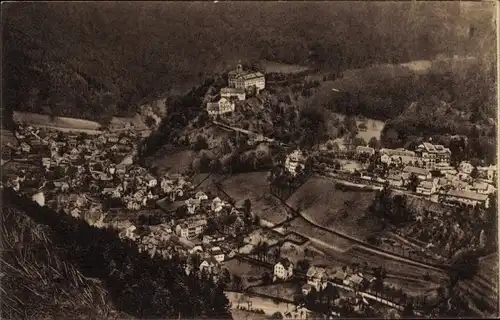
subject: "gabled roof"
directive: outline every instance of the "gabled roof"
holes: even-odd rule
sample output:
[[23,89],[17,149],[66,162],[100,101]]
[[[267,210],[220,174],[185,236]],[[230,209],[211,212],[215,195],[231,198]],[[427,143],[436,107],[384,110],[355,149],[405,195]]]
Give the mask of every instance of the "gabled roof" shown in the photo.
[[252,73],[249,73],[245,75],[242,76],[244,80],[248,80],[257,78],[264,77],[264,75],[260,72],[256,72]]
[[424,181],[419,184],[419,187],[427,189],[432,189],[433,185],[433,183],[429,181]]

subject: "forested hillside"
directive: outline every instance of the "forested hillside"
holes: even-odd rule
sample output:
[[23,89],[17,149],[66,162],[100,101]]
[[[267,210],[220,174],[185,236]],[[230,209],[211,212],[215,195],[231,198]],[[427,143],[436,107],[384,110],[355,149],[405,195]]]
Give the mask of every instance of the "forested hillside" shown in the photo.
[[131,3],[119,2],[93,3],[48,2],[44,3],[10,3],[3,6],[3,108],[94,119],[101,119],[103,115],[130,114],[141,99],[152,98],[174,89],[183,91],[198,83],[204,75],[221,71],[236,60],[263,59],[312,65],[336,73],[342,70],[370,65],[379,62],[396,62],[432,58],[437,54],[452,55],[472,55],[491,58],[493,48],[489,45],[494,37],[491,3],[474,5],[455,2],[423,3],[279,2],[203,2],[162,2]]

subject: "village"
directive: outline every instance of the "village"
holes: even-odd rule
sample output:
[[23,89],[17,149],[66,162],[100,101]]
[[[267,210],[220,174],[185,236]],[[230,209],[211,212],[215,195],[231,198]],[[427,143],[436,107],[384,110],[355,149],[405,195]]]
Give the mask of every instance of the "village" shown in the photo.
[[[9,144],[3,149],[2,162],[5,174],[1,185],[29,195],[41,206],[47,206],[71,215],[99,228],[113,227],[120,232],[120,237],[135,242],[141,251],[146,252],[152,257],[170,258],[174,252],[186,258],[185,273],[204,272],[219,280],[228,282],[233,290],[240,292],[256,285],[293,284],[293,293],[288,299],[286,312],[292,317],[306,318],[311,310],[299,312],[305,306],[319,311],[326,306],[328,315],[337,316],[349,311],[359,315],[379,315],[378,304],[402,311],[410,300],[404,292],[384,287],[384,268],[345,264],[333,268],[310,264],[306,258],[293,263],[282,248],[286,246],[287,238],[295,236],[299,244],[305,242],[304,237],[292,232],[284,234],[263,227],[252,208],[251,200],[236,201],[217,189],[204,189],[199,187],[204,180],[193,183],[194,175],[152,172],[136,163],[137,146],[143,137],[132,127],[119,133],[108,131],[96,137],[85,134],[66,133],[19,123],[14,134],[18,144]],[[377,149],[367,146],[343,149],[328,143],[308,152],[297,148],[286,157],[284,167],[293,178],[305,170],[307,159],[314,158],[314,173],[360,186],[370,186],[380,191],[385,184],[392,189],[436,202],[457,205],[489,207],[489,195],[495,192],[496,166],[476,167],[464,160],[456,167],[451,166],[451,151],[441,145],[424,142],[414,150],[381,148]],[[259,71],[244,71],[240,63],[228,76],[228,86],[206,102],[206,110],[215,121],[235,110],[237,101],[243,101],[265,89],[265,75]],[[237,268],[242,263],[262,266],[263,270],[249,279],[243,279]],[[295,315],[288,309],[288,302],[295,303]],[[246,310],[260,312],[258,308],[247,305]],[[272,237],[282,238],[270,245]],[[386,294],[385,298],[379,297],[382,292]]]

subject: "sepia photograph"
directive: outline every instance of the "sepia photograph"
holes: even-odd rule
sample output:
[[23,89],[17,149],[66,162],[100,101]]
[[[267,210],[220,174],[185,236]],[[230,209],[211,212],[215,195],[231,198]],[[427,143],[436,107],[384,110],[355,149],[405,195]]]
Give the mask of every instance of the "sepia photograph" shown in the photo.
[[6,1],[1,4],[2,62],[0,203],[0,319],[250,319],[430,319],[499,318],[498,127],[498,68],[500,4],[496,1]]

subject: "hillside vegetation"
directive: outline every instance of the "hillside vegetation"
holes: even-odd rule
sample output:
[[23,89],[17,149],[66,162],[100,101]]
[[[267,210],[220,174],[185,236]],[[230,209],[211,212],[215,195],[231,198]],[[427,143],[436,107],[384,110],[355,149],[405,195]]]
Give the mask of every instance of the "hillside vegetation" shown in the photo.
[[86,278],[75,265],[64,258],[64,253],[52,244],[53,233],[46,227],[36,223],[27,217],[20,211],[11,206],[2,206],[2,227],[1,234],[3,254],[1,259],[2,271],[2,288],[1,311],[2,318],[11,319],[45,319],[64,318],[79,319],[100,318],[113,319],[130,318],[130,316],[116,311],[112,303],[108,292],[99,281]]
[[204,75],[223,71],[238,59],[247,60],[261,59],[319,67],[334,73],[377,63],[392,63],[431,58],[438,54],[491,57],[494,49],[489,46],[494,35],[492,3],[466,4],[455,2],[425,3],[275,2],[203,2],[154,2],[136,3],[116,2],[96,3],[45,2],[41,3],[9,3],[3,6],[3,108],[57,115],[73,116],[96,120],[103,116],[131,114],[142,99],[151,99],[174,90],[184,90],[198,83]]

